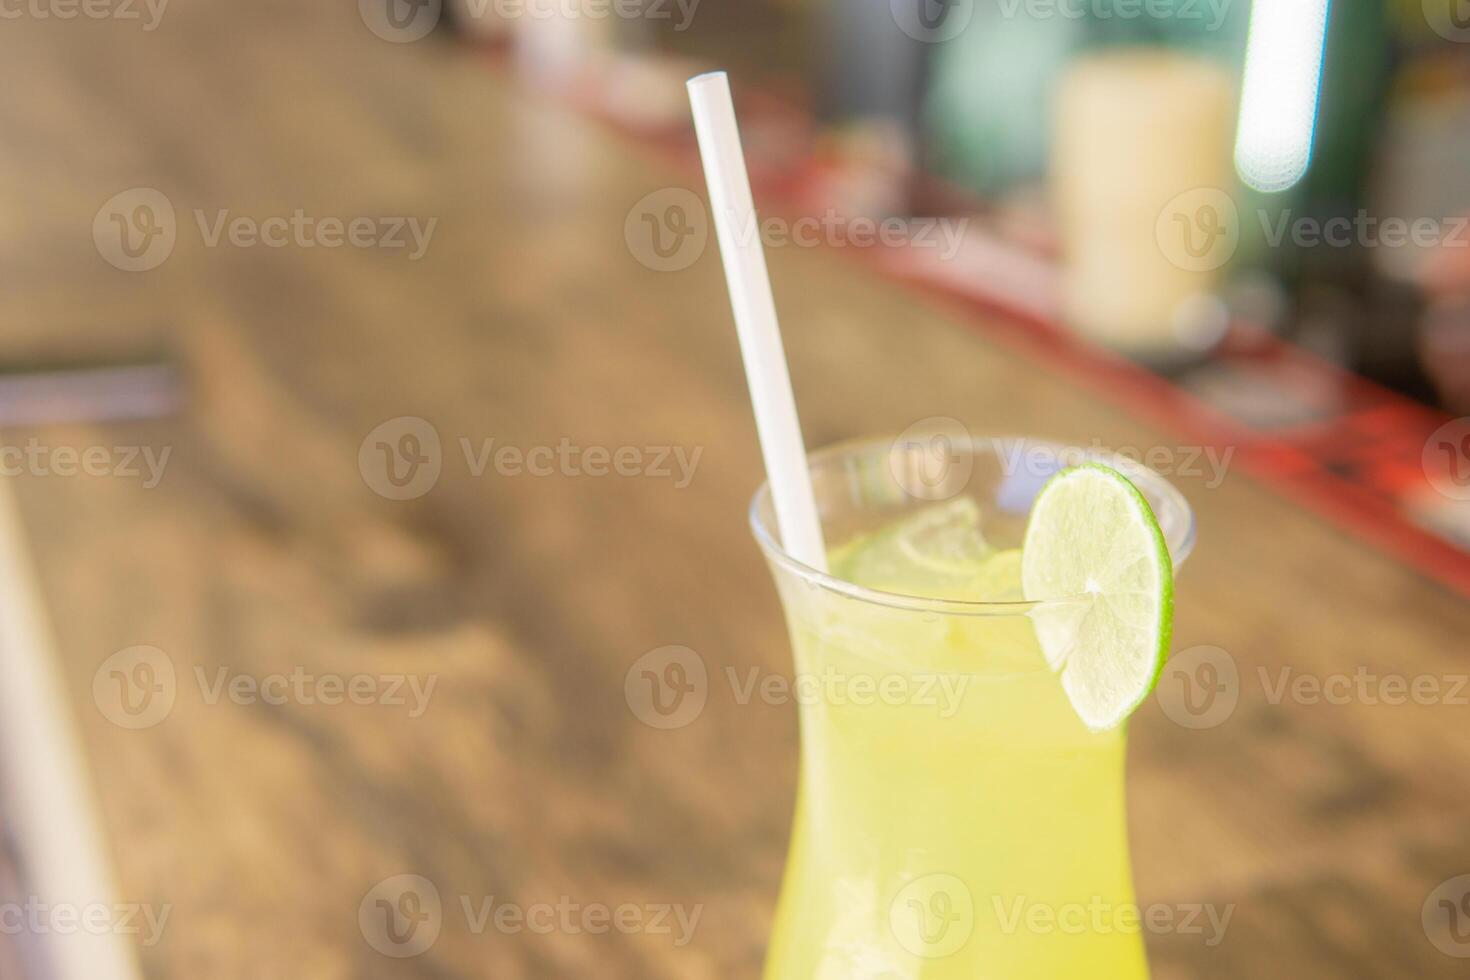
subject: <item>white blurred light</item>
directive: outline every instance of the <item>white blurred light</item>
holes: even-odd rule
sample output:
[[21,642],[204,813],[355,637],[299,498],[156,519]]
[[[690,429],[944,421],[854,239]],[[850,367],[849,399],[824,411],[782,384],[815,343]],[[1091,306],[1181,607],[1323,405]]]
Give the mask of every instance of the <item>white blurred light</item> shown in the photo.
[[1268,193],[1286,190],[1302,178],[1310,163],[1319,96],[1330,0],[1254,0],[1249,28],[1235,157],[1240,177],[1251,187]]

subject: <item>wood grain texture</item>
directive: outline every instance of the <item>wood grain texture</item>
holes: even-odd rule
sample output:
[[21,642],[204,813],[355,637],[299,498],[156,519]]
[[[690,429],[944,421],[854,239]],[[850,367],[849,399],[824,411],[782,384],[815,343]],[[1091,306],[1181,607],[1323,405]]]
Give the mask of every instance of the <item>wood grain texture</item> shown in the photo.
[[[718,681],[699,720],[675,732],[644,726],[624,702],[624,674],[643,652],[671,643],[695,648],[713,672],[790,669],[779,608],[743,519],[760,465],[714,243],[689,270],[659,274],[639,264],[623,242],[629,207],[657,188],[699,184],[435,39],[395,46],[368,33],[352,4],[191,2],[170,6],[155,32],[111,21],[17,19],[0,32],[0,53],[17,84],[1,88],[0,359],[165,343],[188,380],[187,409],[165,421],[8,432],[8,444],[170,450],[163,479],[27,473],[16,480],[127,901],[171,910],[161,940],[139,949],[148,978],[733,978],[757,976],[783,860],[795,777],[796,719],[791,705],[741,704]],[[1276,673],[1465,673],[1466,604],[1231,471],[1220,486],[1180,479],[1199,516],[1200,546],[1179,584],[1176,650],[1211,644],[1230,652],[1241,677],[1238,707],[1220,726],[1186,731],[1150,703],[1133,723],[1131,805],[1141,902],[1233,905],[1224,942],[1178,933],[1148,937],[1157,977],[1455,977],[1465,966],[1433,948],[1420,926],[1421,905],[1440,881],[1469,871],[1470,737],[1463,706],[1270,703]],[[955,416],[973,428],[1145,448],[1171,441],[959,326],[941,307],[870,277],[835,254],[788,247],[770,257],[808,443],[900,430],[925,416]],[[411,216],[439,220],[424,258],[370,248],[209,247],[193,212],[205,215]],[[675,448],[703,454],[687,488],[666,477],[475,475],[459,444]],[[460,905],[499,902],[701,906],[692,943],[655,933],[475,932]],[[400,706],[208,699],[220,669],[229,677],[409,675],[437,685],[421,717]],[[128,274],[103,261],[92,239],[93,216],[113,194],[142,185],[165,193],[179,216],[176,250],[158,269]],[[442,473],[430,492],[407,502],[379,497],[359,469],[359,447],[379,424],[406,415],[428,420],[442,441]],[[373,950],[359,925],[359,906],[379,882],[405,873],[432,881],[443,903],[442,933],[423,955],[396,960]],[[141,644],[163,650],[178,677],[173,709],[152,728],[122,729],[93,700],[94,674],[113,653]]]

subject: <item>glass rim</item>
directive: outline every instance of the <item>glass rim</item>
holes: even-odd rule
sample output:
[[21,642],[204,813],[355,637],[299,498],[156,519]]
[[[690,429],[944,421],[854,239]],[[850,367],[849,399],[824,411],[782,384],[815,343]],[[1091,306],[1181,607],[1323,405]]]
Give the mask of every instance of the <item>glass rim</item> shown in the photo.
[[[936,598],[879,590],[849,582],[804,563],[786,551],[762,517],[762,509],[770,494],[769,481],[763,481],[752,497],[747,514],[753,536],[769,561],[805,582],[829,592],[874,605],[919,612],[969,616],[1021,616],[1039,608],[1091,601],[1085,596],[1009,601],[983,601]],[[1078,460],[1097,461],[1113,467],[1133,481],[1151,504],[1159,501],[1183,517],[1177,540],[1170,538],[1164,519],[1160,518],[1175,575],[1193,550],[1196,533],[1194,513],[1186,498],[1172,483],[1156,471],[1131,458],[1103,450],[1085,449],[1050,439],[1019,435],[969,436],[971,452],[983,444],[992,452],[1001,443],[1024,443],[1055,451],[1059,460],[1063,453],[1078,453]],[[899,436],[886,437],[855,437],[826,446],[808,453],[808,467],[811,471],[837,457],[852,458],[890,452]]]

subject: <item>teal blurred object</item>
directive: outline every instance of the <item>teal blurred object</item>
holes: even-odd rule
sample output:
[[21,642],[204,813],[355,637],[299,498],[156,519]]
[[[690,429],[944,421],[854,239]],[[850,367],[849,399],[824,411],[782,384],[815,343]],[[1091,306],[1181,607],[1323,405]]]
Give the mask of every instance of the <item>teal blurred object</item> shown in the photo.
[[998,7],[986,6],[962,34],[942,46],[936,57],[932,86],[925,104],[925,128],[929,135],[932,168],[944,176],[985,195],[996,195],[1016,184],[1044,174],[1049,147],[1053,88],[1066,62],[1085,39],[1085,25],[1073,20],[1034,21],[1019,17],[1006,18]]

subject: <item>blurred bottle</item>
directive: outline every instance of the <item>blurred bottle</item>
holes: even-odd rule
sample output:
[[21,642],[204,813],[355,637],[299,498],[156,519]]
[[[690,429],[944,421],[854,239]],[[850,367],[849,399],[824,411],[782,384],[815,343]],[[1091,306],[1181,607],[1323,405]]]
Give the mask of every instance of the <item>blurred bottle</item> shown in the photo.
[[1207,346],[1222,332],[1227,312],[1219,298],[1222,270],[1240,240],[1231,154],[1236,95],[1234,74],[1207,55],[1142,46],[1110,49],[1076,58],[1064,74],[1057,97],[1051,173],[1062,259],[1061,300],[1065,321],[1079,332],[1106,345],[1149,361],[1168,361]]
[[829,39],[819,112],[826,131],[820,148],[832,171],[823,195],[844,213],[878,216],[904,212],[909,205],[910,183],[918,166],[921,138],[919,119],[936,37],[940,36],[954,4],[929,0],[837,0],[823,5],[819,33]]
[[533,80],[552,88],[569,88],[603,70],[613,56],[616,23],[606,7],[599,7],[595,0],[525,0],[524,9],[515,20],[516,59],[521,69]]
[[[949,5],[931,0],[840,0],[824,7],[830,44],[829,79],[822,113],[827,120],[840,123],[868,119],[884,119],[897,125],[912,138],[917,136],[915,129],[932,44],[916,27],[905,31],[903,11],[911,12],[914,23],[942,24]],[[921,21],[925,7],[934,8],[931,21]]]

